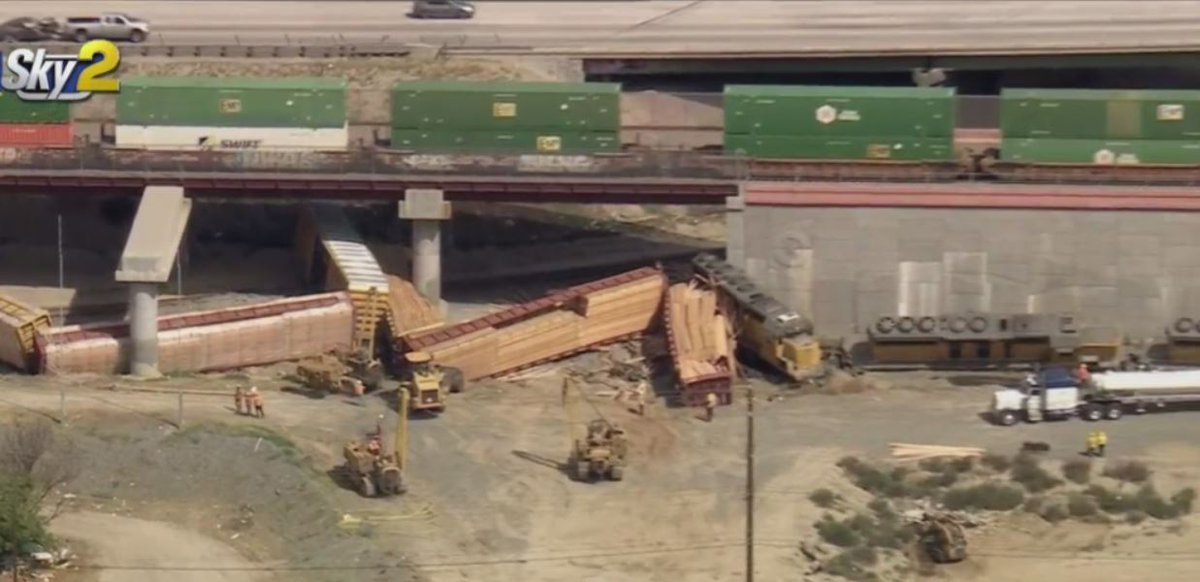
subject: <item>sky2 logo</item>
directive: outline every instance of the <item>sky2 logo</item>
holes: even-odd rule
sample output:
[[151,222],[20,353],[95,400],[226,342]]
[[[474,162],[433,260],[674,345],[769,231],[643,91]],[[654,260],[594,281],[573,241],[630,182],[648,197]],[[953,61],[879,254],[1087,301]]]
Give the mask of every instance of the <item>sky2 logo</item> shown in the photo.
[[115,93],[119,91],[119,80],[107,77],[116,71],[121,59],[118,48],[114,43],[104,40],[93,40],[82,45],[78,54],[48,54],[47,49],[14,49],[4,59],[4,75],[0,82],[0,87],[5,91],[15,92],[20,99],[28,101],[64,101],[71,102],[87,100],[93,93]]

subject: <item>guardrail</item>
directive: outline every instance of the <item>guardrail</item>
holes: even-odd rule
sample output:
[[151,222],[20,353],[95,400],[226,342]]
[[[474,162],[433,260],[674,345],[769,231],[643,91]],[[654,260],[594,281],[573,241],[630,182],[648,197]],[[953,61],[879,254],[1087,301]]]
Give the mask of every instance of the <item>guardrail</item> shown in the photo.
[[[231,41],[215,44],[169,44],[152,42],[137,44],[126,43],[119,45],[123,57],[134,56],[180,58],[346,58],[401,57],[412,54],[412,47],[404,43],[383,41],[369,42],[313,42],[285,37],[281,43],[241,43],[235,36]],[[78,43],[45,42],[41,43],[10,43],[2,45],[7,52],[9,46],[34,46],[54,52],[71,54],[79,50]]]

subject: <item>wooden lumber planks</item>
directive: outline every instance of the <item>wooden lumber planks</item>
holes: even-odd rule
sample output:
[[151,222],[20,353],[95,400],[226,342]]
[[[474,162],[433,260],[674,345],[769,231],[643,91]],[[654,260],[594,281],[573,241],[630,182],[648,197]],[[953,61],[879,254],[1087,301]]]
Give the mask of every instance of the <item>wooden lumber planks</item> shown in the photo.
[[[159,368],[164,372],[223,370],[316,356],[326,352],[346,349],[351,344],[353,308],[346,294],[328,294],[280,300],[253,305],[159,317]],[[127,370],[129,351],[128,323],[55,328],[45,333],[39,365],[42,372],[61,373],[121,373]]]
[[444,322],[440,313],[423,297],[419,294],[412,283],[398,276],[388,275],[389,305],[388,321],[394,338],[398,338],[408,335],[425,331],[441,326]]
[[622,275],[583,285],[448,328],[417,334],[405,341],[405,347],[429,352],[441,364],[461,368],[466,378],[472,380],[499,375],[574,354],[594,346],[644,333],[655,321],[665,286],[665,277],[658,269],[640,269]]
[[728,337],[729,323],[720,312],[716,292],[690,283],[672,285],[665,293],[664,319],[668,346],[671,356],[681,401],[688,406],[702,405],[709,392],[716,394],[720,403],[727,404],[732,402],[732,372],[728,364],[732,361],[732,343]]
[[985,449],[974,447],[963,447],[898,443],[889,443],[892,456],[900,460],[920,460],[932,458],[953,457],[979,457],[986,453]]

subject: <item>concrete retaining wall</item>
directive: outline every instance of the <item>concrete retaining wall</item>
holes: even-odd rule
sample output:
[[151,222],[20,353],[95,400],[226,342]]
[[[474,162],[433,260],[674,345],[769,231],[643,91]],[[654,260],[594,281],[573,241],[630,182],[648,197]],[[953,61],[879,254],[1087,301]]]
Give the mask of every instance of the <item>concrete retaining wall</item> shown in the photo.
[[922,315],[967,310],[1019,313],[1075,311],[1086,324],[1119,326],[1132,340],[1161,336],[1165,325],[1178,316],[1200,317],[1200,214],[1188,213],[1063,210],[991,210],[777,207],[749,206],[742,213],[743,226],[730,229],[730,259],[744,256],[747,272],[781,300],[813,317],[821,335],[852,335],[865,332],[871,320],[883,314]]
[[[161,317],[159,321],[159,369],[165,373],[230,369],[309,357],[350,346],[353,321],[352,307],[344,293],[330,293],[282,300],[247,306]],[[119,374],[127,371],[130,346],[125,322],[54,328],[42,338],[42,371],[53,373],[86,373]]]

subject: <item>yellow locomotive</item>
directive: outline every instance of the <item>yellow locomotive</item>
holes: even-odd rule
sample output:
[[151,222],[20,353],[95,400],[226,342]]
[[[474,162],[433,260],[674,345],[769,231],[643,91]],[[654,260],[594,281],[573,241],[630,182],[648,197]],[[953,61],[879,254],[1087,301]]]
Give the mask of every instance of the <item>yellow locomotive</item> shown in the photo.
[[718,292],[726,303],[737,333],[738,346],[745,352],[796,381],[801,381],[822,375],[825,369],[823,351],[820,343],[813,335],[813,325],[811,321],[764,292],[742,270],[715,256],[707,253],[696,256],[692,262],[696,277]]

